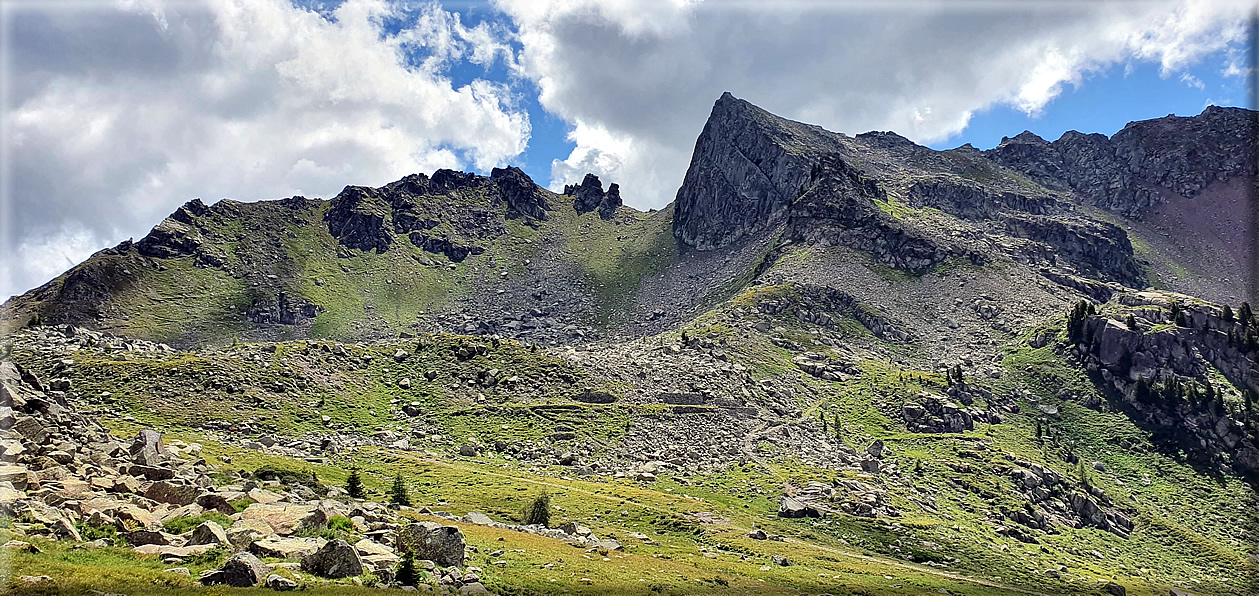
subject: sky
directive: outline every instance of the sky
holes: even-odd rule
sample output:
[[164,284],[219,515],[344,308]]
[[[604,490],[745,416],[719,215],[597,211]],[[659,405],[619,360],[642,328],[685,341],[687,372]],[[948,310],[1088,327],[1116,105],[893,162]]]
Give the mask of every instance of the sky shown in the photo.
[[954,0],[813,1],[667,0],[492,0],[484,2],[359,0],[7,0],[0,3],[0,169],[0,297],[24,292],[53,278],[98,250],[144,234],[188,199],[256,201],[297,195],[331,198],[347,184],[378,186],[412,173],[448,168],[485,173],[496,166],[518,165],[538,183],[557,190],[591,172],[620,185],[624,202],[639,209],[661,208],[673,199],[711,106],[724,90],[782,116],[850,134],[888,129],[938,150],[969,143],[984,150],[1026,129],[1052,141],[1068,130],[1112,134],[1132,120],[1199,113],[1206,105],[1248,106],[1246,22],[1255,0],[990,1]]

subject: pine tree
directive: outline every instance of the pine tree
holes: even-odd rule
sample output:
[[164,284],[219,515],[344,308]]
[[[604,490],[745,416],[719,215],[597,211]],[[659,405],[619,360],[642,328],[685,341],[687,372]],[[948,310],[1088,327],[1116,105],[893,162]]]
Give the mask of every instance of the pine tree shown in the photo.
[[349,496],[356,499],[364,498],[365,492],[358,468],[352,468],[346,484],[346,490]]
[[1150,395],[1150,387],[1148,383],[1144,378],[1140,378],[1137,382],[1134,391],[1135,399],[1140,403],[1145,403],[1149,401]]
[[395,579],[398,584],[405,586],[415,586],[419,578],[416,569],[414,552],[410,549],[406,549],[403,554],[398,568],[395,575]]
[[1134,316],[1130,312],[1126,318],[1125,323],[1128,329],[1133,331],[1137,331],[1138,327]]
[[395,505],[404,506],[410,506],[411,504],[406,486],[401,475],[396,476],[390,492],[390,502]]
[[1245,328],[1249,326],[1253,317],[1251,307],[1248,302],[1243,302],[1238,312],[1238,319],[1240,324]]
[[1232,323],[1234,320],[1234,313],[1229,305],[1224,305],[1222,309],[1222,313],[1221,317],[1225,322]]
[[523,520],[524,525],[535,525],[548,526],[550,519],[550,498],[548,493],[544,491],[523,511]]
[[1078,301],[1068,315],[1067,322],[1067,336],[1070,342],[1078,345],[1083,337],[1084,327],[1084,323],[1089,315],[1089,311],[1092,305],[1085,301]]

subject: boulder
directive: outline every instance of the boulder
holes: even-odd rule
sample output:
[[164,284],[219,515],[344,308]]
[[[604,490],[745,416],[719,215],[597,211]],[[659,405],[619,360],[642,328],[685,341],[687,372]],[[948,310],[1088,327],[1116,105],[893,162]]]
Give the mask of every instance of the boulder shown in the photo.
[[231,544],[223,527],[214,521],[205,521],[199,525],[193,530],[188,542],[189,545],[220,545],[229,546]]
[[315,552],[302,558],[301,565],[302,570],[325,578],[340,578],[361,575],[363,571],[363,566],[358,552],[355,547],[339,539],[328,542]]
[[272,503],[274,504],[253,503],[241,513],[241,520],[257,520],[266,522],[275,533],[284,536],[292,535],[305,524],[307,519],[316,513],[316,505]]
[[115,519],[120,525],[120,529],[124,529],[126,525],[134,524],[137,529],[154,529],[160,527],[160,523],[152,513],[137,506],[129,504],[124,504],[118,506],[110,512]]
[[140,430],[129,449],[132,461],[143,466],[159,466],[164,459],[164,446],[159,432],[150,429]]
[[228,538],[230,542],[235,548],[242,549],[246,547],[254,541],[273,534],[274,530],[265,522],[261,520],[254,520],[242,519],[235,522],[226,532]]
[[325,540],[314,538],[291,538],[271,537],[252,542],[248,547],[248,551],[260,557],[287,559],[300,559],[316,552],[325,544]]
[[820,517],[820,512],[816,509],[790,497],[784,496],[781,501],[778,517],[786,518]]
[[140,554],[153,555],[157,555],[163,557],[176,557],[182,559],[198,555],[203,554],[215,548],[215,545],[204,544],[178,547],[178,546],[152,544],[134,547],[134,551]]
[[126,542],[133,546],[155,545],[162,546],[171,545],[170,535],[159,531],[142,529],[130,532],[125,535]]
[[428,560],[442,566],[457,566],[463,564],[464,554],[464,538],[460,529],[454,526],[445,526],[429,521],[422,521],[403,526],[396,531],[395,544],[395,551],[401,553],[411,550],[417,559]]
[[1126,596],[1126,588],[1119,584],[1113,582],[1109,582],[1102,588],[1104,592],[1113,596]]
[[391,572],[400,561],[400,557],[393,552],[389,547],[366,538],[355,543],[354,547],[358,552],[364,566],[373,570],[379,575],[384,571]]
[[166,481],[156,481],[144,493],[145,497],[151,500],[172,505],[183,506],[195,503],[200,490],[197,486],[178,484]]
[[258,585],[270,572],[270,567],[266,566],[254,555],[248,552],[241,552],[231,557],[217,570],[206,572],[201,578],[201,583],[206,586],[217,585],[225,585],[233,587],[252,587]]
[[298,583],[291,579],[286,578],[277,574],[271,574],[266,578],[265,583],[266,587],[275,591],[289,591],[294,590],[298,587]]
[[15,465],[0,465],[0,482],[8,482],[12,484],[13,489],[22,491],[27,489],[28,470],[25,466],[13,464]]
[[207,510],[211,510],[228,515],[233,515],[237,512],[232,505],[232,501],[238,500],[247,496],[241,492],[233,493],[215,492],[213,493],[204,493],[197,497],[196,503]]

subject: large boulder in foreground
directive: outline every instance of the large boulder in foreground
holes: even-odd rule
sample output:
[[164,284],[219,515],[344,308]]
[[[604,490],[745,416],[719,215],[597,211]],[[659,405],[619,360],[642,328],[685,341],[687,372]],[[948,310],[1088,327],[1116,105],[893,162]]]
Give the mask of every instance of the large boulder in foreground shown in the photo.
[[362,575],[363,571],[363,566],[358,552],[355,547],[342,540],[338,539],[327,542],[317,551],[302,558],[301,565],[301,570],[326,578],[339,578]]
[[264,564],[255,556],[248,552],[241,552],[231,557],[217,570],[207,572],[201,578],[201,583],[206,586],[217,585],[225,585],[233,587],[252,587],[258,585],[270,573],[271,568]]
[[408,550],[412,551],[417,559],[433,561],[435,564],[448,567],[462,565],[464,558],[464,538],[460,529],[454,526],[446,526],[430,521],[423,521],[410,524],[397,529],[394,549],[399,553],[404,553]]

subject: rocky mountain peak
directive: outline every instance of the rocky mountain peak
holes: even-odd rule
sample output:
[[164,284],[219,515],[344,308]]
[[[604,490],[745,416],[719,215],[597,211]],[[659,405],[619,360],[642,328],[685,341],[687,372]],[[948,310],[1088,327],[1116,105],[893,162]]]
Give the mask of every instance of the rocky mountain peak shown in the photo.
[[999,147],[1013,143],[1020,144],[1047,145],[1049,142],[1029,130],[1025,130],[1014,137],[1002,137]]
[[502,197],[508,208],[507,217],[512,218],[526,216],[543,221],[547,219],[546,212],[551,209],[540,189],[531,178],[520,169],[511,165],[506,168],[494,168],[491,173],[491,178],[497,186]]
[[564,195],[574,196],[574,207],[578,213],[586,213],[597,209],[601,218],[610,219],[617,208],[623,204],[619,192],[619,184],[611,183],[605,193],[600,179],[594,173],[587,173],[580,184],[574,185],[564,185]]
[[731,244],[749,235],[781,225],[785,220],[787,207],[802,191],[817,158],[840,150],[837,136],[818,127],[800,124],[779,117],[726,93],[717,100],[696,143],[690,166],[676,197],[674,235],[685,244],[701,250],[710,250]]
[[1023,173],[1047,188],[1072,191],[1098,206],[1123,215],[1140,219],[1168,200],[1169,193],[1192,199],[1212,184],[1246,174],[1249,144],[1247,140],[1249,122],[1257,113],[1246,109],[1210,106],[1197,116],[1185,117],[1171,115],[1161,118],[1130,123],[1111,137],[1096,133],[1065,132],[1058,140],[1047,144],[1027,131],[1014,139],[1007,139],[986,154],[997,163]]

